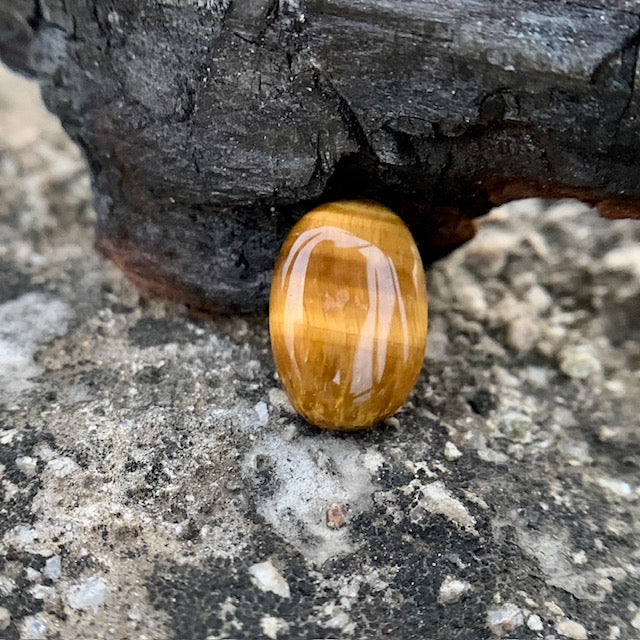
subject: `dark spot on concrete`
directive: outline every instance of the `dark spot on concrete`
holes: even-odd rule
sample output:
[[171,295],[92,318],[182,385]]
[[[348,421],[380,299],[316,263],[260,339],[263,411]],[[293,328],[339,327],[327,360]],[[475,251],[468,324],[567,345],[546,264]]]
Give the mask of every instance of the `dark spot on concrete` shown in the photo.
[[14,265],[5,261],[0,259],[0,304],[14,298],[27,292],[29,288],[31,279],[29,275],[20,270]]
[[482,388],[476,391],[471,398],[469,398],[468,403],[474,412],[484,417],[488,416],[491,411],[495,409],[496,403],[494,396],[487,390]]
[[135,345],[143,348],[157,346],[172,343],[186,343],[195,338],[191,333],[185,323],[165,319],[141,318],[134,326],[129,329],[129,339]]

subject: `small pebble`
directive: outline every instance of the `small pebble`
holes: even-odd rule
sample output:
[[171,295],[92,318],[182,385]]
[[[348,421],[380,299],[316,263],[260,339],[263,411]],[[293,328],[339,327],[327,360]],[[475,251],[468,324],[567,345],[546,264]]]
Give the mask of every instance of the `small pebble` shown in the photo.
[[269,638],[272,640],[277,640],[277,637],[280,632],[286,632],[288,629],[288,623],[281,618],[268,615],[264,615],[260,620],[261,631]]
[[587,633],[584,626],[574,621],[564,618],[556,622],[556,631],[561,635],[572,639],[573,640],[587,640]]
[[103,604],[107,594],[107,585],[104,579],[97,576],[93,576],[83,582],[70,587],[67,593],[67,600],[70,607],[78,610],[95,609]]
[[601,477],[596,480],[596,482],[599,486],[621,498],[629,499],[633,498],[633,487],[625,481],[613,478]]
[[38,533],[35,528],[30,527],[26,525],[17,525],[12,531],[13,534],[17,542],[22,546],[33,544],[38,538]]
[[462,453],[453,442],[447,441],[444,447],[444,454],[445,458],[449,461],[454,461],[458,459],[462,456]]
[[632,619],[630,623],[633,628],[640,631],[640,610],[639,610]]
[[341,607],[337,606],[335,602],[329,602],[322,607],[321,612],[327,619],[322,622],[322,626],[331,628],[340,629],[344,632],[346,627],[350,624],[349,614]]
[[20,628],[20,640],[38,640],[45,637],[47,633],[47,627],[45,623],[36,616],[28,616],[23,619]]
[[260,401],[253,407],[258,417],[258,426],[263,427],[267,425],[269,420],[269,413],[267,405],[264,401]]
[[285,579],[269,560],[264,562],[255,564],[249,567],[249,572],[253,583],[261,590],[267,592],[271,592],[284,598],[290,598],[290,587]]
[[277,408],[285,411],[289,413],[295,413],[295,410],[292,406],[286,394],[282,389],[276,388],[271,388],[268,393],[269,401],[271,405]]
[[46,577],[51,580],[55,582],[60,578],[61,572],[61,560],[60,556],[53,556],[47,559],[43,572]]
[[0,574],[0,596],[7,596],[11,594],[16,587],[16,585],[14,581],[6,576]]
[[438,602],[441,604],[449,604],[457,602],[463,594],[471,588],[471,586],[468,582],[457,579],[447,574],[439,589]]
[[28,477],[32,477],[36,475],[37,471],[37,458],[27,456],[24,456],[16,458],[16,466],[22,473]]
[[532,320],[526,317],[518,317],[511,321],[507,327],[506,338],[507,344],[516,351],[523,353],[529,351],[535,344],[539,337],[539,329],[537,324]]
[[338,529],[344,527],[346,524],[346,516],[349,508],[347,504],[343,503],[333,503],[328,508],[326,512],[326,518],[327,526],[332,529]]
[[547,290],[538,285],[533,285],[527,292],[523,298],[540,313],[546,311],[553,304],[553,299],[547,291]]
[[416,509],[411,510],[417,512],[414,516],[419,520],[422,516],[421,512],[426,512],[441,515],[453,522],[458,526],[475,536],[479,535],[476,529],[476,519],[469,511],[465,505],[456,497],[451,492],[442,481],[436,481],[425,485],[418,484],[422,496]]
[[383,465],[385,461],[384,456],[380,453],[376,451],[368,451],[361,457],[361,462],[363,467],[372,474],[377,474],[379,470]]
[[640,278],[640,246],[634,245],[617,247],[608,252],[602,259],[602,263],[605,268],[615,271],[626,271],[632,274],[637,278]]
[[397,429],[399,429],[401,425],[399,419],[394,416],[389,416],[384,420],[384,424],[387,426]]
[[29,592],[35,600],[40,600],[48,602],[54,602],[56,599],[56,591],[54,587],[45,586],[38,584],[30,588]]
[[32,567],[25,567],[25,574],[27,579],[32,582],[39,582],[42,576],[40,572]]
[[79,468],[76,462],[68,457],[64,456],[51,460],[46,466],[45,471],[47,474],[59,479],[65,478],[77,471]]
[[546,609],[551,615],[560,616],[564,616],[564,612],[558,605],[551,601],[546,601],[544,604]]
[[498,419],[498,427],[501,433],[507,438],[513,441],[524,443],[529,443],[532,439],[531,430],[532,422],[530,417],[518,411],[510,410],[501,415]]
[[608,442],[612,440],[615,440],[618,435],[617,431],[608,426],[604,425],[598,429],[597,437],[600,442]]
[[590,347],[585,345],[570,347],[563,350],[560,355],[560,369],[568,376],[575,379],[585,379],[601,371],[602,367],[600,361],[598,360]]
[[527,626],[530,630],[535,631],[543,631],[543,624],[541,619],[537,614],[533,614],[528,617],[527,622]]
[[8,609],[4,607],[0,607],[0,631],[4,630],[8,628],[11,622],[11,615]]
[[493,634],[499,637],[502,637],[509,634],[524,623],[524,619],[521,609],[515,604],[507,602],[499,608],[488,610],[486,619],[487,625]]

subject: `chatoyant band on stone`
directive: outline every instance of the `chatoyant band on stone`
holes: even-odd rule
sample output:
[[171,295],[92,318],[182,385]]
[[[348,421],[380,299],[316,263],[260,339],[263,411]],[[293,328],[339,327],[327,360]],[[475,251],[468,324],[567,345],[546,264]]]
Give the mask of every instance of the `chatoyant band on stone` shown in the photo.
[[423,265],[411,233],[399,217],[383,205],[366,201],[342,201],[322,205],[306,214],[294,227],[285,240],[275,266],[271,291],[269,323],[274,361],[282,384],[295,409],[310,423],[329,429],[354,430],[373,426],[397,410],[404,402],[417,380],[425,354],[427,331],[427,298]]

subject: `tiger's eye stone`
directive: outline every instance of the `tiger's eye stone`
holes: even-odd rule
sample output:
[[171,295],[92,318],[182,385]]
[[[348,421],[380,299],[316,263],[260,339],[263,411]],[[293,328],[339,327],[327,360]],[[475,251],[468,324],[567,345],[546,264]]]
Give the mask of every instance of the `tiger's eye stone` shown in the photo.
[[309,422],[325,428],[349,430],[372,426],[398,409],[411,391],[419,374],[425,353],[427,330],[427,300],[423,266],[415,243],[408,229],[398,216],[385,207],[372,202],[342,201],[323,205],[306,214],[294,227],[286,239],[276,262],[270,298],[270,333],[275,364],[283,386],[296,410]]

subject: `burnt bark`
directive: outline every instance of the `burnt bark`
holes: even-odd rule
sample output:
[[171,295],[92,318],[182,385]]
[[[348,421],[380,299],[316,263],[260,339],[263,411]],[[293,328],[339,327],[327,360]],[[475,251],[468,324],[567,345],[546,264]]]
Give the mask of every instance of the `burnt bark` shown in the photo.
[[444,254],[474,234],[470,219],[509,199],[532,196],[577,197],[598,207],[603,215],[640,217],[640,6],[630,0],[518,0],[507,2],[476,0],[131,0],[0,0],[0,54],[9,65],[40,78],[45,100],[86,153],[93,176],[98,216],[97,245],[145,291],[209,309],[251,310],[266,303],[273,261],[284,235],[297,218],[316,203],[337,198],[374,198],[394,208],[410,225],[427,263]]

